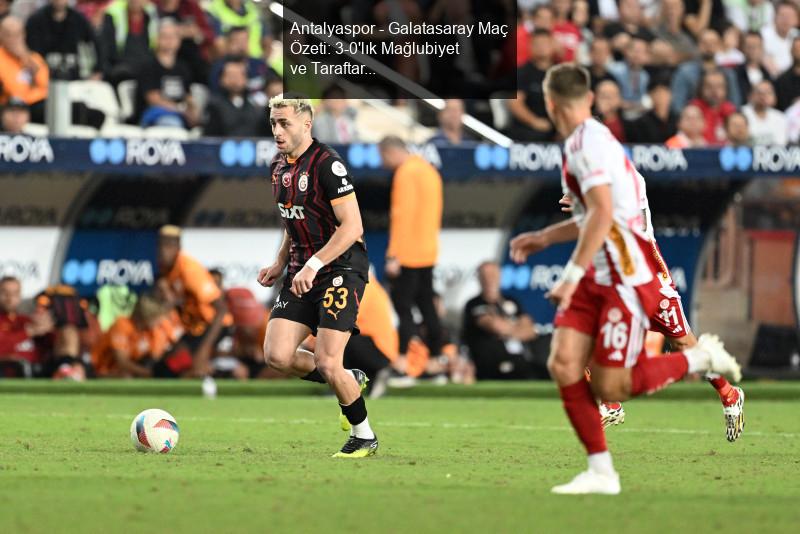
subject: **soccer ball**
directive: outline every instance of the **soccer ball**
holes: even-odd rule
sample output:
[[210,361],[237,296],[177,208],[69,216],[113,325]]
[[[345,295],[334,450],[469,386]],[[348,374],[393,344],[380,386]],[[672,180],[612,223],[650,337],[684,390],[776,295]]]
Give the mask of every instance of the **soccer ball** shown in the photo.
[[179,428],[173,416],[161,409],[146,409],[136,416],[131,424],[130,431],[131,440],[137,451],[144,452],[151,452],[168,453],[177,445],[179,437]]

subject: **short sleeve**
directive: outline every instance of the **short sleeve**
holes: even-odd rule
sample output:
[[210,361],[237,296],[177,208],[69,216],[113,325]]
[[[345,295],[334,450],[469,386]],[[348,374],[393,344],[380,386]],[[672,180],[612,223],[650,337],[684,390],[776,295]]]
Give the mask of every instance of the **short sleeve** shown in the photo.
[[328,158],[319,165],[318,170],[318,180],[331,204],[334,205],[345,201],[355,194],[352,177],[344,163],[337,157],[333,156]]
[[210,304],[221,298],[222,295],[220,290],[209,273],[199,269],[188,275],[186,281],[186,288],[193,293],[199,303],[204,304]]
[[146,96],[149,91],[161,89],[161,83],[160,68],[155,60],[151,60],[147,64],[141,71],[139,77],[139,87],[142,94]]
[[211,304],[223,296],[221,291],[208,271],[198,261],[188,258],[184,258],[181,276],[184,286],[188,292],[194,296],[199,304]]
[[568,163],[571,174],[575,176],[580,186],[581,192],[584,195],[593,188],[598,186],[612,183],[612,174],[614,166],[624,165],[624,161],[617,161],[617,151],[611,143],[612,139],[606,140],[595,135],[593,140],[587,136],[583,141],[583,146],[578,150],[573,152]]

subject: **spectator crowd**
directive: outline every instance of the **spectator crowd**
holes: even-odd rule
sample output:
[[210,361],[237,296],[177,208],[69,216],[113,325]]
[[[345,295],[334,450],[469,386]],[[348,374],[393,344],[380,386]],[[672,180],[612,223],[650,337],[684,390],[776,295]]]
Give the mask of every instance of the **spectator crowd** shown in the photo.
[[[281,92],[280,60],[271,59],[272,41],[270,26],[263,17],[264,12],[254,0],[23,0],[0,0],[0,105],[5,109],[27,111],[26,120],[20,118],[19,113],[3,122],[3,131],[19,133],[27,122],[44,123],[45,105],[52,81],[102,80],[116,89],[121,82],[132,81],[135,85],[132,114],[126,120],[131,124],[142,126],[167,126],[188,129],[198,127],[208,136],[270,136],[266,123],[265,105],[269,97]],[[72,102],[72,123],[100,129],[106,119],[104,113],[83,102]],[[193,86],[201,87],[202,102],[198,102]]]
[[[21,281],[11,276],[0,277],[0,377],[46,377],[79,381],[89,378],[195,378],[212,376],[241,379],[283,377],[265,365],[263,344],[270,312],[246,287],[225,288],[223,272],[205,267],[181,248],[181,229],[167,224],[159,230],[156,257],[157,278],[152,287],[137,295],[124,286],[103,285],[91,299],[81,297],[72,286],[60,285],[49,287],[28,302],[23,302]],[[409,276],[419,276],[419,269],[386,274],[391,296],[372,271],[360,305],[357,326],[361,333],[350,338],[345,353],[345,366],[363,369],[375,383],[374,394],[380,397],[388,387],[408,387],[420,380],[466,383],[479,379],[518,379],[546,377],[545,364],[548,340],[536,345],[539,335],[531,317],[513,300],[500,294],[500,265],[488,261],[478,268],[481,293],[466,304],[462,329],[448,327],[442,300],[429,285],[427,295],[415,303],[426,312],[421,321],[412,319]],[[315,339],[310,335],[302,348],[314,351]],[[435,182],[438,175],[422,179]]]
[[800,2],[792,0],[632,0],[519,0],[519,21],[517,29],[518,88],[515,99],[507,105],[513,121],[506,131],[513,139],[529,141],[552,141],[555,134],[545,112],[541,83],[545,71],[555,63],[578,60],[592,73],[596,115],[620,141],[628,143],[662,143],[678,148],[765,143],[783,145],[800,141],[800,33],[798,29]]
[[[489,98],[508,98],[502,128],[513,140],[535,142],[558,141],[545,111],[541,83],[546,69],[559,62],[576,61],[590,69],[596,94],[595,113],[625,143],[663,143],[680,148],[760,143],[783,144],[800,142],[800,61],[800,0],[503,0],[470,3],[459,0],[413,0],[398,6],[409,19],[454,23],[486,19],[498,23],[511,22],[513,1],[517,3],[516,33],[508,36],[516,45],[516,66],[508,45],[500,55],[486,52],[492,43],[476,35],[455,61],[416,57],[390,60],[389,67],[435,90],[435,77],[464,83]],[[159,126],[196,130],[207,136],[269,136],[265,107],[268,98],[282,91],[283,62],[298,59],[280,54],[266,2],[239,0],[0,0],[0,98],[3,131],[19,133],[29,121],[42,123],[51,80],[102,80],[117,88],[122,82],[135,82],[132,112],[126,121],[142,127]],[[324,90],[314,133],[324,142],[345,143],[359,141],[355,107],[336,83]],[[453,146],[472,139],[460,121],[465,111],[479,116],[480,100],[450,100],[431,123],[439,125],[432,141]],[[388,1],[365,2],[365,11],[346,13],[336,1],[320,0],[318,13],[328,21],[387,24]],[[100,129],[106,120],[104,113],[85,102],[72,102],[72,123]],[[503,82],[516,78],[516,94],[503,93]],[[403,110],[403,95],[389,94]]]

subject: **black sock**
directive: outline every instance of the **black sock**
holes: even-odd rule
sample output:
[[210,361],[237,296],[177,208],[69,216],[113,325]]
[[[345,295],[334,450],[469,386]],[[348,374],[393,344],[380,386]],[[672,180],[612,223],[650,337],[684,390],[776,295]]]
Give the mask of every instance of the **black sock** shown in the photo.
[[352,425],[356,425],[362,423],[367,417],[367,410],[363,396],[359,396],[354,402],[349,405],[340,405],[342,412],[350,423]]
[[326,380],[322,376],[317,368],[306,375],[300,378],[303,380],[325,384]]

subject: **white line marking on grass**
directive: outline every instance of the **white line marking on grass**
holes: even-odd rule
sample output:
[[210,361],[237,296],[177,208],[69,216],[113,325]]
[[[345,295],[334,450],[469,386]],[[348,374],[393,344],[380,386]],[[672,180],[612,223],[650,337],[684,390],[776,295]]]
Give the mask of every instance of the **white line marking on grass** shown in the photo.
[[[544,426],[512,424],[508,425],[496,425],[469,423],[453,423],[407,422],[385,421],[379,424],[385,427],[409,428],[448,429],[481,430],[551,431],[564,432],[573,432],[572,428],[568,426]],[[332,420],[317,420],[304,418],[288,419],[241,417],[224,419],[229,422],[244,424],[278,424],[301,425],[330,425]],[[703,435],[718,434],[719,431],[672,428],[634,428],[629,427],[610,430],[613,433],[672,434]],[[749,436],[799,438],[800,433],[783,432],[746,431],[742,433]],[[31,413],[25,414],[17,413],[18,416],[33,417],[85,418],[85,415],[56,412],[48,413]],[[210,422],[217,421],[222,417],[194,416],[179,417],[180,421],[199,422]],[[129,414],[106,414],[105,417],[111,419],[131,419]]]

